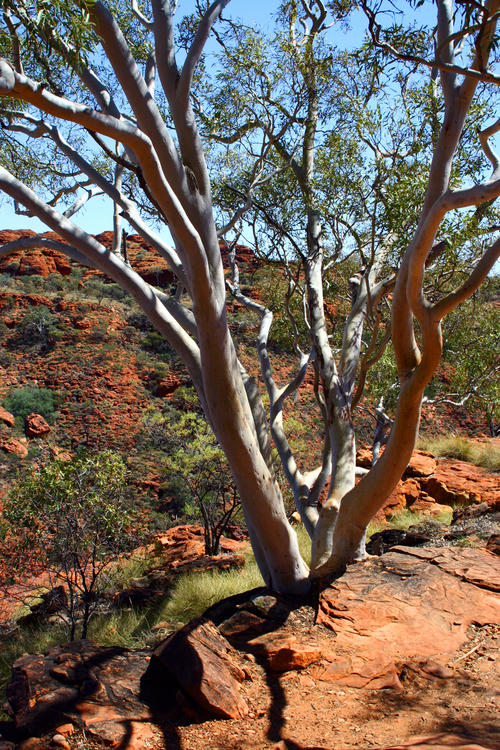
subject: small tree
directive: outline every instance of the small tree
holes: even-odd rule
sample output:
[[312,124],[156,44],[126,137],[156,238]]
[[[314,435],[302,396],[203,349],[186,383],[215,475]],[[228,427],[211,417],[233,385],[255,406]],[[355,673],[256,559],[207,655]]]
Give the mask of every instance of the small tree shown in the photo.
[[165,461],[165,469],[175,484],[180,480],[185,484],[189,497],[184,508],[186,514],[194,518],[201,518],[204,526],[205,551],[207,555],[217,555],[220,551],[220,540],[228,524],[239,508],[239,498],[224,455],[206,421],[200,416],[191,412],[182,415],[176,425],[170,425],[170,434],[166,447],[167,457]]
[[65,586],[68,595],[67,611],[70,627],[70,639],[74,640],[78,624],[81,620],[81,637],[86,638],[90,620],[96,609],[96,590],[104,572],[119,554],[127,550],[135,538],[131,528],[137,529],[127,502],[127,471],[121,457],[108,450],[97,455],[81,452],[70,461],[54,460],[31,474],[20,479],[9,494],[4,511],[4,517],[8,526],[0,547],[0,556],[8,556],[17,561],[16,578],[32,573],[34,557],[38,568],[48,568],[50,576]]

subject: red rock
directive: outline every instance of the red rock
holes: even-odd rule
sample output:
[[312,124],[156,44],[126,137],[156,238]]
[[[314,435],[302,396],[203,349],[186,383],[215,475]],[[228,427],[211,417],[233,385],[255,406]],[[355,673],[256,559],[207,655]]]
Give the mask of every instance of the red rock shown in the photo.
[[500,557],[500,534],[491,534],[487,541],[486,549],[490,552]]
[[69,736],[73,735],[75,731],[75,728],[73,724],[69,723],[66,723],[61,725],[56,728],[56,733],[66,737]]
[[72,454],[57,446],[50,446],[49,450],[52,456],[57,459],[64,461],[68,461],[72,459]]
[[248,646],[264,656],[266,660],[266,666],[273,671],[282,672],[291,670],[302,669],[319,660],[322,656],[321,650],[306,643],[299,642],[295,636],[285,633],[276,632],[266,634],[253,639],[248,642]]
[[[500,511],[500,483],[498,479],[498,474],[489,473],[485,470],[470,463],[456,460],[444,459],[439,461],[433,477],[449,493],[450,503],[465,502],[486,502],[491,509]],[[446,502],[427,487],[430,478],[423,485],[425,490],[439,502]],[[434,485],[437,490],[439,485]]]
[[[429,493],[437,502],[451,506],[454,505],[466,505],[473,501],[470,495],[462,488],[460,489],[450,490],[443,481],[434,476],[426,479],[422,482],[422,487],[425,492]],[[478,499],[476,493],[474,493],[474,499]]]
[[187,380],[182,378],[174,373],[170,373],[160,381],[157,387],[155,392],[158,397],[167,397],[172,395],[177,389],[183,385],[186,385]]
[[93,324],[91,320],[87,318],[80,318],[75,320],[73,324],[76,329],[81,330],[87,330],[91,328]]
[[484,550],[469,548],[420,548],[396,547],[376,560],[350,566],[342,577],[321,593],[317,621],[334,630],[338,647],[352,649],[363,659],[373,658],[373,653],[382,653],[387,661],[394,661],[454,653],[467,639],[467,630],[471,623],[484,624],[497,623],[500,619],[500,596],[497,592],[500,585],[500,559]]
[[104,742],[112,748],[131,750],[145,750],[148,748],[163,746],[158,744],[163,738],[163,733],[155,724],[145,721],[136,721],[130,720],[126,722],[113,720],[115,721],[103,721],[89,728],[89,734]]
[[[7,698],[18,728],[25,730],[38,723],[42,725],[44,721],[55,722],[59,716],[68,720],[99,737],[99,724],[116,721],[115,732],[120,732],[120,741],[126,738],[128,721],[151,721],[151,709],[140,700],[142,678],[149,662],[149,654],[143,651],[131,652],[116,648],[101,648],[88,641],[80,641],[65,645],[52,647],[46,655],[25,655],[14,663],[10,682],[7,687]],[[82,697],[82,684],[86,687]]]
[[8,439],[0,439],[0,448],[6,452],[11,453],[16,455],[20,458],[26,458],[28,454],[28,450],[25,438],[20,438],[19,440],[12,438]]
[[267,629],[267,622],[266,618],[243,609],[237,612],[219,625],[218,629],[225,637],[230,638],[237,637],[243,634],[252,633],[261,633]]
[[[466,548],[459,550],[455,547],[425,548],[394,547],[393,552],[402,552],[407,555],[423,560],[430,560],[442,570],[462,580],[491,591],[500,592],[500,561],[492,554],[484,549]],[[500,596],[497,600],[500,606]]]
[[[437,460],[430,452],[418,450],[415,450],[404,473],[403,477],[421,477],[428,476],[434,473],[437,464]],[[366,446],[358,449],[356,456],[356,461],[357,465],[367,469],[371,468],[372,458],[372,449]],[[381,452],[385,451],[383,447]]]
[[172,635],[154,651],[150,667],[157,683],[158,675],[164,672],[166,683],[173,678],[198,706],[213,716],[225,718],[240,718],[248,715],[248,706],[240,694],[239,683],[245,681],[245,674],[238,664],[239,659],[237,653],[211,622],[196,621],[186,626]]
[[433,497],[424,492],[422,492],[418,498],[412,503],[407,505],[411,511],[419,512],[434,517],[438,517],[451,512],[450,506],[445,504],[441,504],[434,501]]
[[25,418],[25,432],[28,437],[40,437],[47,434],[51,431],[51,427],[41,415],[32,413]]
[[437,460],[430,452],[418,450],[415,450],[411,458],[404,475],[411,477],[422,477],[429,476],[434,473],[437,465]]
[[0,408],[0,420],[2,421],[10,427],[13,427],[15,424],[15,418],[12,414],[1,407]]

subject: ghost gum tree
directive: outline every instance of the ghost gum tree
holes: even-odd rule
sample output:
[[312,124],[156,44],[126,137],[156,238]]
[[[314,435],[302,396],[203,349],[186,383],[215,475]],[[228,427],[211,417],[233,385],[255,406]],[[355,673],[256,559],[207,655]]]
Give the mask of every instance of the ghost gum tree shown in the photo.
[[[273,378],[268,343],[273,313],[241,292],[237,273],[231,289],[236,298],[261,315],[259,346],[262,374],[271,402],[270,427],[294,500],[313,541],[313,566],[327,562],[339,508],[355,481],[355,435],[352,414],[362,395],[368,371],[383,354],[392,330],[382,322],[384,303],[395,284],[394,266],[417,230],[433,152],[439,140],[439,119],[442,109],[435,73],[425,81],[410,67],[387,73],[388,63],[380,60],[381,30],[370,8],[366,7],[374,42],[348,57],[327,42],[328,18],[324,4],[286,3],[280,9],[281,28],[271,41],[250,28],[231,26],[227,32],[214,31],[222,48],[219,71],[208,95],[205,75],[194,98],[207,135],[229,149],[216,163],[219,174],[214,175],[222,235],[241,232],[242,216],[252,227],[256,248],[282,260],[290,284],[286,304],[299,360],[297,377],[284,388],[278,388]],[[483,206],[466,217],[448,212],[426,256],[426,294],[431,277],[433,298],[450,290],[450,264],[462,257],[464,248],[477,245],[499,220],[491,206]],[[283,402],[299,387],[308,366],[314,369],[319,406],[324,422],[323,460],[319,470],[301,472],[283,428]],[[349,271],[350,300],[341,337],[324,315],[324,293],[332,279],[332,268],[338,278],[344,265]],[[482,166],[470,157],[474,149],[471,130],[486,112],[475,105],[469,115],[469,124],[461,131],[460,144],[454,157],[453,177],[477,178]],[[391,34],[416,54],[433,45],[433,34],[421,28],[410,33],[393,27]],[[380,402],[374,410],[380,429],[389,423]],[[318,498],[330,475],[327,500],[319,513]],[[335,21],[343,22],[347,9],[338,6]],[[355,555],[361,559],[365,554],[363,536]],[[291,300],[294,295],[301,299],[292,314]]]
[[[228,326],[225,283],[208,171],[195,113],[193,84],[203,72],[203,51],[211,30],[230,0],[218,0],[201,12],[193,34],[189,24],[180,24],[183,55],[176,54],[173,4],[166,0],[153,0],[145,5],[59,0],[49,8],[46,3],[3,0],[2,58],[0,65],[3,139],[0,187],[21,210],[38,217],[61,237],[60,241],[41,237],[10,243],[0,248],[1,256],[37,245],[55,248],[83,263],[98,268],[128,291],[181,357],[191,377],[208,420],[228,460],[241,499],[255,555],[266,584],[279,591],[300,593],[308,589],[310,572],[300,556],[295,534],[287,520],[281,493],[273,471],[270,440],[259,390],[239,362]],[[299,84],[305,86],[305,113],[294,113],[302,119],[303,138],[297,152],[280,151],[296,179],[306,207],[306,295],[311,353],[302,356],[297,378],[280,390],[273,381],[267,349],[269,314],[253,302],[262,319],[259,348],[263,377],[271,397],[271,429],[301,514],[313,539],[312,577],[339,573],[349,561],[363,556],[365,527],[393,489],[411,457],[417,434],[423,393],[441,358],[441,319],[478,288],[500,255],[500,240],[483,240],[480,260],[457,288],[429,301],[424,294],[424,273],[438,238],[440,225],[452,211],[471,211],[494,200],[500,192],[500,166],[490,140],[500,128],[500,122],[484,127],[479,136],[485,164],[490,164],[493,172],[470,186],[461,186],[453,163],[477,88],[499,82],[488,66],[494,45],[498,2],[462,4],[455,11],[450,2],[439,0],[434,56],[424,57],[425,50],[409,51],[404,34],[380,28],[377,15],[365,7],[374,43],[388,53],[440,72],[433,85],[441,87],[444,105],[436,115],[435,141],[423,201],[396,276],[392,280],[392,339],[402,387],[387,450],[368,474],[354,487],[355,449],[350,417],[364,318],[387,280],[381,275],[385,250],[370,252],[347,322],[340,357],[331,349],[323,308],[323,268],[322,217],[313,192],[316,131],[319,117],[317,87],[328,85],[328,73],[315,67],[315,45],[329,22],[327,7],[319,0],[284,3],[280,11],[287,19]],[[302,474],[296,468],[280,423],[283,401],[301,382],[308,361],[316,368],[326,428],[324,456],[318,467]],[[178,283],[170,296],[145,283],[120,254],[119,232],[121,216],[167,260]],[[101,192],[115,204],[113,253],[71,220],[81,205]],[[273,128],[267,128],[263,149],[279,152],[283,145]],[[173,241],[166,243],[155,229],[161,223],[168,225]],[[319,511],[316,496],[329,481],[328,500]],[[235,265],[234,294],[240,294]],[[331,9],[336,18],[343,9]]]

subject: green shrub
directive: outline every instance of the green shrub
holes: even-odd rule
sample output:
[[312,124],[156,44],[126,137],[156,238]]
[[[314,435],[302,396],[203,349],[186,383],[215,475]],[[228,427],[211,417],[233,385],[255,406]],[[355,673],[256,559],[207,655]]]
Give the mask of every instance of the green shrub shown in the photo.
[[153,352],[158,355],[162,356],[164,358],[171,358],[174,354],[173,350],[163,336],[155,331],[152,331],[145,336],[142,341],[142,345],[145,349]]
[[48,423],[52,424],[56,417],[56,398],[54,392],[46,388],[33,386],[24,386],[13,391],[7,395],[3,402],[3,406],[16,417],[23,420],[31,413],[36,413],[42,415]]

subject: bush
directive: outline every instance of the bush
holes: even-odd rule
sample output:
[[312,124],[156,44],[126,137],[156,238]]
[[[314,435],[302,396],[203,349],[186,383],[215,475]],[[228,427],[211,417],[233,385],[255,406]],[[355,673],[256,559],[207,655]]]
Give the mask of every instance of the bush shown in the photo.
[[153,352],[163,358],[170,359],[175,353],[163,336],[155,331],[152,331],[143,338],[142,345],[145,349]]
[[49,350],[54,344],[61,334],[58,328],[58,318],[46,305],[40,305],[27,311],[16,328],[15,343],[30,346],[37,345],[42,352]]
[[15,416],[23,420],[31,413],[36,413],[42,415],[48,423],[52,424],[56,416],[56,400],[54,392],[46,388],[41,388],[33,386],[26,386],[15,390],[6,396],[3,402],[4,408]]

